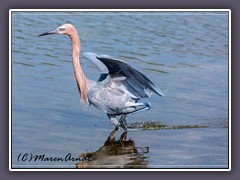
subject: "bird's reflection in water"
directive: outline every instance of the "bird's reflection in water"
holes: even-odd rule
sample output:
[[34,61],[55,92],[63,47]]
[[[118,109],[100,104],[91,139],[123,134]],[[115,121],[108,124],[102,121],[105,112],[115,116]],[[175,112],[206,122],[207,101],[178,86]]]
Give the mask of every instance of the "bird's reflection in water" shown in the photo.
[[102,147],[97,150],[96,152],[92,152],[83,154],[80,155],[81,158],[87,159],[87,161],[82,161],[76,164],[76,168],[147,168],[148,161],[147,158],[149,157],[143,156],[150,151],[148,147],[137,147],[135,146],[135,142],[129,138],[129,140],[125,140],[127,139],[127,132],[124,132],[121,136],[119,140],[115,140],[115,138],[118,130],[117,128],[113,131],[112,131]]

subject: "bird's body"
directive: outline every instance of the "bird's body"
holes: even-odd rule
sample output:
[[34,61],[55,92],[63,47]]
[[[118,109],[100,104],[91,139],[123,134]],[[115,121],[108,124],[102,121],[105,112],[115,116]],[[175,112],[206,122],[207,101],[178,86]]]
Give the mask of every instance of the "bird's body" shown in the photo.
[[124,61],[113,57],[108,55],[99,55],[92,53],[84,53],[83,56],[93,62],[99,69],[101,74],[98,81],[88,80],[81,69],[79,57],[80,51],[80,40],[77,32],[74,26],[70,24],[65,24],[56,29],[56,30],[41,34],[40,36],[51,34],[66,34],[70,37],[72,44],[72,56],[74,72],[81,98],[83,103],[88,103],[93,106],[106,113],[114,125],[118,126],[118,121],[116,117],[117,116],[121,115],[119,122],[122,128],[126,130],[127,128],[125,118],[127,114],[148,109],[150,109],[150,103],[143,103],[137,102],[143,98],[149,98],[152,93],[163,96],[163,94],[158,87],[155,86],[147,77]]
[[131,97],[131,96],[123,85],[118,85],[113,81],[112,80],[106,84],[99,82],[91,81],[91,84],[88,91],[88,99],[89,103],[97,108],[102,111],[108,114],[122,114],[128,110],[125,108],[129,107],[129,103],[134,103],[134,101]]

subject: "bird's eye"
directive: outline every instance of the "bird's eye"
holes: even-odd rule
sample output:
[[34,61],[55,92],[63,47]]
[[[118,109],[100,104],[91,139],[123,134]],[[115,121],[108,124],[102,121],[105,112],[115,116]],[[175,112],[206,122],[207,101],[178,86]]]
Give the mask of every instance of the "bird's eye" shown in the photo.
[[59,31],[65,31],[65,28],[59,28]]

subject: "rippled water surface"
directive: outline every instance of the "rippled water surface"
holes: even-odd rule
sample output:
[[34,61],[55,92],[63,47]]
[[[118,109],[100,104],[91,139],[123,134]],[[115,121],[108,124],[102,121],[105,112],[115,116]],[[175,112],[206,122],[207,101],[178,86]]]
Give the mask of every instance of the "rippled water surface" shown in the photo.
[[[13,167],[37,168],[35,167],[67,168],[111,167],[126,168],[228,168],[228,163],[228,17],[227,13],[216,12],[206,13],[121,13],[98,13],[54,12],[15,12],[12,16],[12,156]],[[125,135],[121,129],[118,133],[111,133],[114,128],[105,114],[94,108],[82,106],[80,100],[72,67],[71,54],[71,44],[67,36],[57,35],[38,37],[40,33],[56,28],[67,22],[74,24],[79,33],[81,40],[81,52],[93,52],[99,54],[108,54],[124,60],[142,72],[158,86],[164,93],[165,97],[152,96],[150,100],[152,107],[149,111],[128,115],[127,120],[131,130]],[[38,160],[34,161],[23,161],[20,157],[25,153],[36,155],[44,155],[48,157],[64,157],[69,153],[74,157],[88,157],[86,161],[81,160],[47,161]],[[99,76],[99,70],[90,62],[81,56],[81,66],[89,79],[97,80]]]

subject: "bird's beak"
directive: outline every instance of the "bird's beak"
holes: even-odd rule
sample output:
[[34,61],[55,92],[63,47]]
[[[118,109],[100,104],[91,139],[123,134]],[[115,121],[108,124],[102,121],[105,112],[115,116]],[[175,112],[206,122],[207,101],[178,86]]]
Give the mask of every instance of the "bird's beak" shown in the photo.
[[43,36],[53,34],[59,34],[59,31],[57,30],[51,30],[53,31],[45,32],[43,33],[38,36]]

